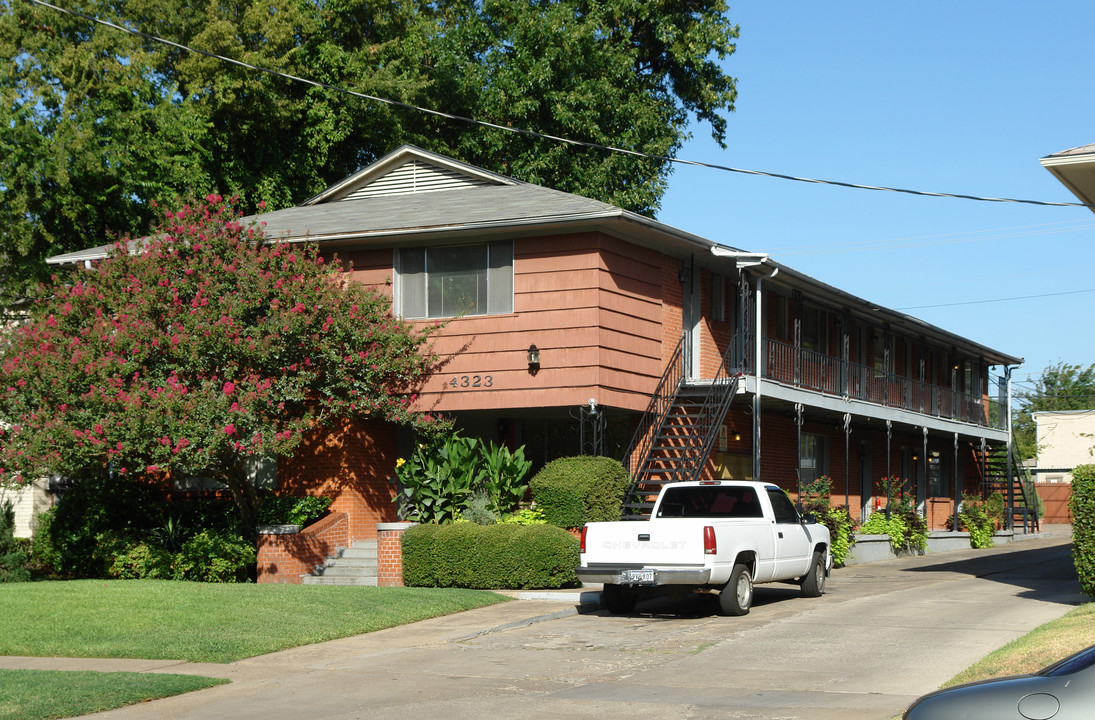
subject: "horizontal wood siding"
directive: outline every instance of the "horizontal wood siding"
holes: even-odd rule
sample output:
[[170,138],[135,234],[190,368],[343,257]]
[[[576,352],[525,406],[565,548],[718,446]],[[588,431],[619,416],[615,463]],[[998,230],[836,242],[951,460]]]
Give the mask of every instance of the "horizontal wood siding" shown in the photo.
[[[591,396],[603,405],[642,410],[662,373],[661,287],[662,255],[596,232],[570,235],[516,239],[514,253],[514,313],[507,315],[452,319],[436,342],[434,349],[448,360],[443,370],[427,383],[419,407],[446,412],[477,409],[514,409],[585,404]],[[528,368],[527,351],[533,343],[540,350],[541,366],[535,374]]]

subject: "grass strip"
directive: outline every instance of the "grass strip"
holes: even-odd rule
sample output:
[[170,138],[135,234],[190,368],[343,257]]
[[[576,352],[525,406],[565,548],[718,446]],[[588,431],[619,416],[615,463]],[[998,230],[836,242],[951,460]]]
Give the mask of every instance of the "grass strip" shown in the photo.
[[261,584],[215,584],[145,580],[79,580],[68,581],[0,584],[0,655],[164,659],[223,663],[285,649],[373,631],[489,605],[509,599],[489,591],[427,588],[384,588]]
[[149,700],[176,695],[229,682],[223,679],[175,674],[82,671],[0,670],[0,720],[48,720],[86,715]]
[[983,679],[1034,672],[1095,643],[1095,603],[1087,603],[1071,611],[1063,617],[1038,627],[1029,633],[994,651],[947,682],[944,687]]

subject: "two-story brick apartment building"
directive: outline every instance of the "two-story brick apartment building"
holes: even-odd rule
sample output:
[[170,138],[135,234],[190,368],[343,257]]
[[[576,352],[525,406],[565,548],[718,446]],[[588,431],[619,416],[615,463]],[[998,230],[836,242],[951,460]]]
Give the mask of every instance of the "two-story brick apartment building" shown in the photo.
[[[933,527],[942,527],[964,489],[980,490],[983,451],[1008,441],[1006,375],[1020,359],[839,290],[758,254],[741,251],[600,202],[524,183],[406,145],[298,206],[260,216],[272,241],[319,243],[323,250],[352,263],[352,277],[391,296],[395,314],[424,322],[449,320],[434,348],[452,360],[428,383],[418,401],[420,410],[450,414],[469,433],[522,446],[538,462],[581,451],[582,438],[629,462],[640,479],[654,482],[686,476],[681,470],[773,481],[794,492],[799,482],[827,473],[834,481],[834,500],[864,514],[883,501],[873,487],[884,474],[900,475]],[[376,522],[396,519],[391,479],[395,460],[411,441],[398,430],[375,423],[313,438],[306,450],[277,469],[283,489],[335,495],[334,508],[351,516],[351,540],[374,532]],[[98,249],[53,258],[58,264],[92,260],[104,253]],[[638,443],[628,452],[627,441],[637,429]]]

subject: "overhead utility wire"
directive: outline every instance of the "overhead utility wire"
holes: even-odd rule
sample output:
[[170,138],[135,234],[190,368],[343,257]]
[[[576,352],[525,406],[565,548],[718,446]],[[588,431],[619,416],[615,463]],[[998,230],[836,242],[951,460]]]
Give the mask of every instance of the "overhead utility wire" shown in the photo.
[[155,42],[277,77],[388,105],[474,125],[576,146],[634,156],[640,158],[742,174],[856,189],[894,192],[919,196],[950,198],[978,201],[1064,207],[1086,207],[1095,210],[1095,205],[1075,202],[1055,202],[1010,198],[1001,198],[939,192],[934,192],[803,177],[772,172],[737,168],[711,163],[645,153],[633,150],[557,136],[453,114],[355,91],[252,64],[185,45],[76,11],[60,7],[43,0],[27,0],[34,4],[73,16]]
[[983,300],[970,301],[950,303],[913,306],[907,306],[895,309],[902,310],[949,307],[964,305],[980,304],[1051,297],[1095,292],[1095,289],[1082,290],[1070,291],[1042,294]]

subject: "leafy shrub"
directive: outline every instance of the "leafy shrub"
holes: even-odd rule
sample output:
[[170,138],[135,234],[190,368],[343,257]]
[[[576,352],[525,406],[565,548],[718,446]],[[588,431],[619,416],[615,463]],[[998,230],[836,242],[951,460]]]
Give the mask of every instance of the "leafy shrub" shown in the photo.
[[254,545],[240,537],[221,534],[205,530],[186,541],[174,560],[174,579],[210,582],[245,582],[256,561],[256,549]]
[[420,445],[407,461],[401,458],[397,461],[396,472],[402,492],[396,497],[401,503],[401,511],[406,519],[426,523],[445,523],[452,522],[474,492],[482,477],[482,471],[479,467],[478,439],[465,438],[455,433],[442,441],[438,446]]
[[14,511],[11,501],[4,501],[0,506],[0,582],[22,582],[30,579],[30,573],[27,567],[28,557],[24,549],[14,536]]
[[800,496],[803,512],[816,514],[819,523],[824,524],[830,532],[831,542],[831,551],[835,565],[843,567],[854,541],[854,532],[856,524],[852,519],[846,507],[831,507],[832,480],[826,475],[822,475],[815,480],[802,486]]
[[1082,591],[1089,596],[1095,597],[1095,465],[1079,465],[1072,471],[1072,493],[1069,503],[1069,507],[1072,518],[1072,554],[1077,575]]
[[543,514],[537,507],[527,507],[521,509],[514,513],[504,516],[500,522],[509,524],[526,525],[542,525],[547,523]]
[[1004,495],[998,491],[994,491],[988,497],[981,507],[987,517],[993,522],[994,528],[1000,528],[1004,527],[1005,505]]
[[39,525],[36,534],[46,534],[42,544],[48,544],[54,571],[61,577],[107,577],[111,558],[105,555],[99,545],[99,536],[106,534],[116,538],[140,539],[158,525],[165,513],[166,499],[163,486],[100,471],[74,478],[64,491],[48,522]]
[[903,551],[923,554],[927,545],[927,532],[926,523],[909,507],[900,505],[891,509],[891,517],[887,519],[884,511],[875,511],[859,529],[859,534],[875,534],[888,535],[895,554]]
[[971,547],[975,549],[982,549],[994,546],[993,536],[997,526],[996,521],[989,513],[990,507],[995,510],[994,496],[999,499],[999,508],[1000,518],[1003,514],[1003,499],[1000,493],[994,492],[986,503],[982,504],[978,498],[965,493],[958,512],[959,528],[969,533]]
[[829,528],[831,539],[831,551],[835,566],[844,566],[851,548],[855,541],[854,534],[856,524],[852,519],[844,506],[839,508],[830,508],[818,517]]
[[578,528],[589,522],[618,520],[621,515],[622,502],[629,483],[626,471],[618,461],[604,457],[570,457],[555,460],[547,464],[531,480],[530,487],[534,501],[548,524],[563,528]]
[[511,452],[507,447],[491,443],[489,447],[480,444],[480,455],[483,473],[482,478],[483,489],[490,501],[490,508],[495,515],[500,515],[511,511],[518,507],[527,492],[528,485],[522,482],[533,462],[524,458],[524,445]]
[[577,539],[566,531],[547,525],[498,524],[489,526],[460,523],[445,526],[433,524],[412,527],[404,533],[402,543],[404,581],[408,586],[478,588],[553,588],[577,585],[575,569],[579,562]]
[[59,558],[52,544],[51,526],[57,509],[56,506],[36,516],[36,530],[31,540],[30,553],[30,559],[27,567],[34,578],[51,579],[58,577]]
[[122,579],[171,579],[173,575],[173,565],[174,556],[167,550],[143,542],[127,546],[117,552],[114,556],[108,571],[111,577]]
[[476,494],[481,492],[488,500],[488,509],[496,516],[515,510],[524,497],[528,486],[522,482],[532,462],[525,459],[523,446],[514,451],[494,443],[486,444],[475,438],[464,438],[457,433],[418,446],[408,459],[397,459],[396,473],[401,489],[395,500],[400,504],[400,517],[420,522],[447,523],[457,518]]
[[332,503],[333,499],[328,497],[305,496],[301,497],[286,495],[268,494],[260,498],[257,511],[258,523],[262,525],[275,525],[286,524],[297,525],[303,528],[313,523],[324,516]]
[[492,509],[492,503],[490,498],[484,493],[480,492],[475,494],[466,504],[459,514],[459,519],[480,525],[490,525],[497,523],[497,517]]

